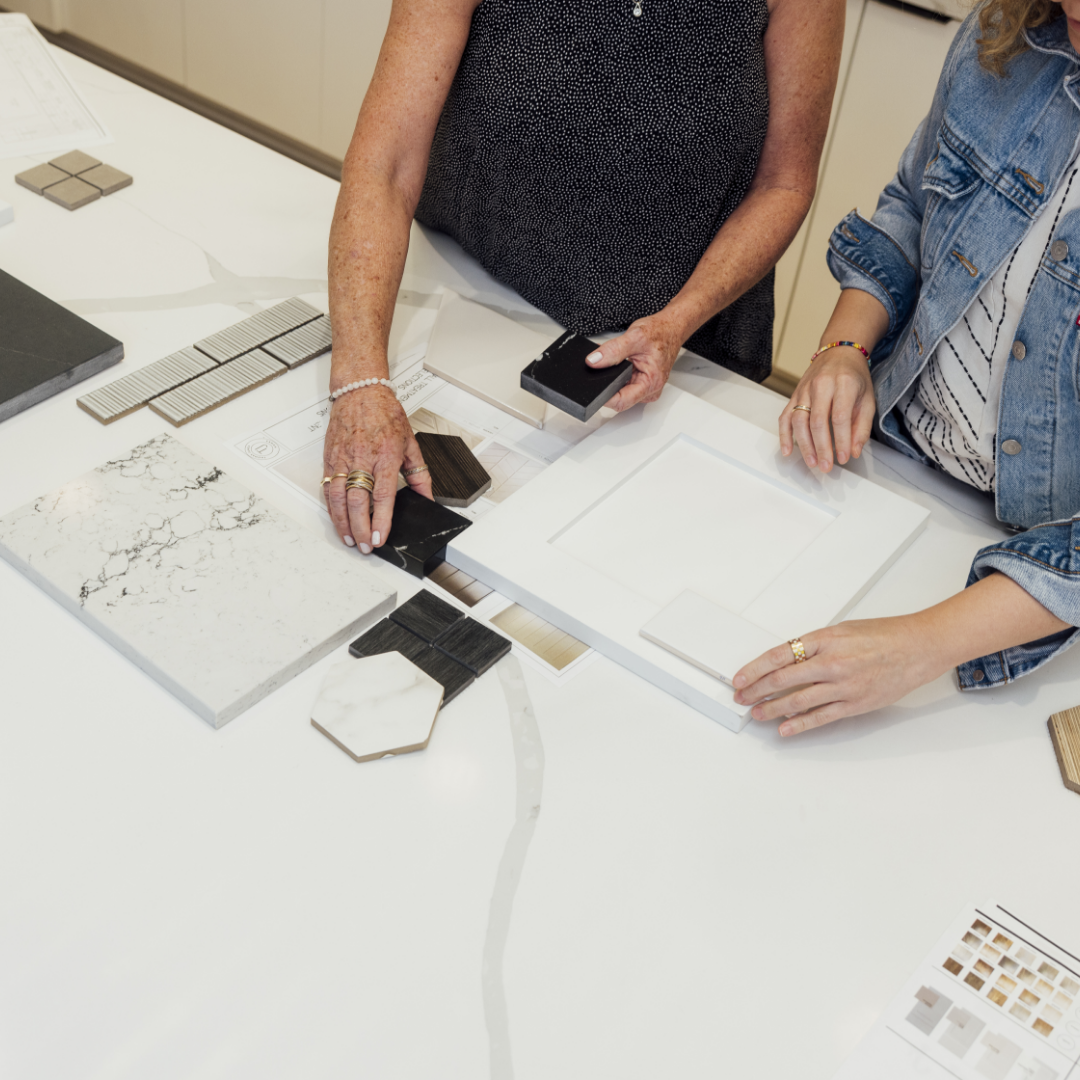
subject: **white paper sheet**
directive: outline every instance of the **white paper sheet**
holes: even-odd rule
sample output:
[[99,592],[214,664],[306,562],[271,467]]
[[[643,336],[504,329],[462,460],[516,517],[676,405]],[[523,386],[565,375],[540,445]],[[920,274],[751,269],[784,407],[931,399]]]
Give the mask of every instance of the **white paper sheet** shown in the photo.
[[947,1080],[1065,1080],[1076,1075],[1080,1052],[1080,957],[1065,950],[1076,945],[1050,939],[997,904],[967,907],[894,999],[834,1080]]
[[24,14],[0,14],[0,158],[56,153],[112,142],[109,132],[64,73],[46,42]]

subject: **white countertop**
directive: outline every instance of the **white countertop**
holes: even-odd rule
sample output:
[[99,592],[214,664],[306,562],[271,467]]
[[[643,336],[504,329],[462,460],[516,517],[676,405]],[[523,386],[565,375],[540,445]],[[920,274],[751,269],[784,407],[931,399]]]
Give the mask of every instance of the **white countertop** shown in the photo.
[[[1046,728],[1048,714],[1080,701],[1080,651],[1009,688],[962,696],[949,676],[879,714],[782,741],[771,724],[734,735],[601,658],[561,686],[510,657],[443,711],[427,751],[359,766],[309,725],[310,706],[335,653],[216,732],[9,567],[0,562],[0,1077],[129,1077],[600,1078],[829,1078],[965,902],[990,897],[1078,942],[1080,798],[1063,788]],[[0,266],[125,341],[125,363],[0,425],[0,512],[6,512],[168,427],[147,409],[105,428],[75,407],[74,397],[233,321],[237,306],[301,295],[325,305],[326,239],[337,186],[327,179],[64,53],[61,60],[117,138],[94,154],[135,176],[134,186],[71,214],[13,183],[30,160],[0,161],[0,198],[15,205],[16,223],[0,228]],[[1000,535],[984,499],[877,446],[856,468],[933,510],[931,526],[855,610],[855,617],[904,612],[962,586],[973,551]],[[180,439],[317,531],[330,527],[271,487],[222,442],[318,392],[329,369],[324,357],[181,429]],[[404,287],[428,293],[442,286],[546,325],[442,238],[416,233]],[[781,399],[710,364],[684,357],[674,381],[767,428]],[[660,527],[638,537],[643,561],[667,557]],[[380,562],[375,568],[407,596],[417,583]]]

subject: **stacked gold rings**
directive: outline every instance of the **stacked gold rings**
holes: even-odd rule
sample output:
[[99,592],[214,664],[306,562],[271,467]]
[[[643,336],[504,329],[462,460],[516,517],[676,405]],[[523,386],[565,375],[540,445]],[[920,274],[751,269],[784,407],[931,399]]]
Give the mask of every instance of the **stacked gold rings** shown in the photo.
[[373,475],[363,470],[353,470],[347,475],[346,484],[346,491],[358,488],[361,488],[373,494],[375,481]]
[[429,471],[429,466],[425,464],[420,466],[402,470],[402,474],[405,479],[411,476],[425,471]]

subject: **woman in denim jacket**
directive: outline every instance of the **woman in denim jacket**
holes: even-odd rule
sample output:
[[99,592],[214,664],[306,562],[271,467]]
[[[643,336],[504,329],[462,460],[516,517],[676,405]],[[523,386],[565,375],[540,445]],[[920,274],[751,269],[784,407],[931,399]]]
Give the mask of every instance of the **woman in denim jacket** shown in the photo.
[[[845,623],[803,635],[804,663],[787,644],[761,656],[736,674],[737,700],[754,704],[755,720],[781,719],[784,736],[883,706],[956,666],[962,690],[996,687],[1036,669],[1076,640],[1080,618],[1080,120],[1080,0],[985,0],[956,33],[929,114],[917,130],[870,221],[852,211],[831,235],[828,262],[843,291],[821,341],[823,347],[780,417],[781,450],[789,455],[796,444],[808,465],[826,471],[859,455],[869,435],[994,495],[998,519],[1022,532],[977,553],[964,591],[925,611],[902,617]],[[805,687],[790,696],[764,701],[795,686]]]

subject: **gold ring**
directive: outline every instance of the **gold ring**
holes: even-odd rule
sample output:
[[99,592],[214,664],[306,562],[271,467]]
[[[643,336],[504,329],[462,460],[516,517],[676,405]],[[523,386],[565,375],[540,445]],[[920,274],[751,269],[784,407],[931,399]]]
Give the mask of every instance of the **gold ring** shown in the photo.
[[406,478],[424,471],[429,471],[429,466],[425,464],[423,465],[405,470],[402,470],[402,475]]
[[347,481],[352,481],[364,479],[374,483],[374,475],[364,470],[356,469],[347,474]]
[[321,482],[321,485],[325,485],[330,482],[334,479],[339,478],[347,478],[348,474],[341,473],[337,473],[332,476],[326,477],[325,476]]
[[791,648],[794,655],[794,663],[797,664],[804,662],[808,659],[803,644],[799,638],[791,639],[788,643]]
[[804,405],[799,405],[793,407],[792,411],[805,411],[808,413],[812,412],[811,407]]
[[372,493],[374,492],[374,484],[365,479],[355,479],[347,481],[346,486],[346,491],[357,489],[362,489]]

